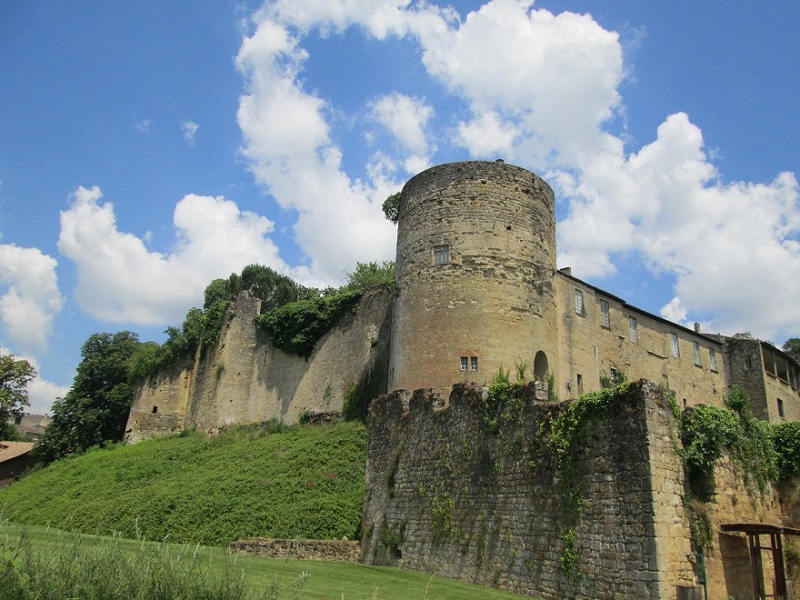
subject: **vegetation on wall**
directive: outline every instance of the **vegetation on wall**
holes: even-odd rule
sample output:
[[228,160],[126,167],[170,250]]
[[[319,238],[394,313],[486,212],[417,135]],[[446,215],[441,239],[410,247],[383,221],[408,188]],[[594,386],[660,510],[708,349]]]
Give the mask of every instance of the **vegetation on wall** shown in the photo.
[[395,224],[397,224],[399,217],[399,210],[401,194],[402,193],[398,192],[388,196],[381,206],[386,219]]
[[699,497],[704,497],[703,480],[713,474],[715,464],[725,452],[740,466],[748,484],[753,483],[760,492],[764,492],[768,483],[778,479],[777,461],[778,453],[772,435],[772,426],[768,423],[755,418],[751,415],[748,395],[740,388],[734,385],[725,399],[726,408],[710,406],[699,406],[686,409],[681,416],[680,425],[682,448],[680,453],[686,469],[688,482],[692,493]]
[[366,289],[379,286],[394,286],[394,263],[390,261],[379,262],[357,263],[355,270],[347,275],[348,279],[344,286],[336,290],[311,291],[302,298],[270,309],[257,317],[257,323],[269,336],[272,344],[285,352],[309,358],[316,344],[339,320],[346,313],[356,310],[359,299]]

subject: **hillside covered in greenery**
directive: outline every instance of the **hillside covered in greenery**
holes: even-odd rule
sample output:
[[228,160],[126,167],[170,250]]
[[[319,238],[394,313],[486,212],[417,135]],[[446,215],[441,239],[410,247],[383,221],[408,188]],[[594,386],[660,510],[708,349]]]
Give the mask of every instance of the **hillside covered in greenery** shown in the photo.
[[48,525],[77,532],[107,534],[115,531],[125,537],[221,545],[240,538],[264,537],[329,539],[352,538],[359,536],[364,485],[366,430],[361,423],[349,422],[322,427],[303,425],[287,427],[271,423],[223,431],[218,437],[208,437],[195,432],[143,442],[132,446],[118,445],[68,457],[32,473],[10,487],[0,490],[0,516],[11,521],[36,525]]

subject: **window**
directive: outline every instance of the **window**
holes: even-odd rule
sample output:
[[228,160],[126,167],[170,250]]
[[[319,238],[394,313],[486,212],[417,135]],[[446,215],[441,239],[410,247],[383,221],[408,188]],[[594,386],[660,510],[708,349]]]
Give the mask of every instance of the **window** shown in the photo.
[[470,370],[473,371],[477,371],[478,367],[478,357],[474,356],[470,358]]
[[444,245],[434,246],[434,264],[438,266],[444,265],[449,263],[449,245]]
[[579,395],[583,394],[583,385],[582,376],[581,374],[577,374],[577,390]]
[[699,342],[695,341],[694,340],[693,345],[694,362],[696,366],[702,366],[701,361],[700,346]]
[[714,349],[709,349],[709,360],[710,368],[711,370],[716,372],[717,370],[716,354]]
[[609,328],[610,326],[609,303],[604,300],[600,300],[600,314],[601,326],[604,327]]
[[575,292],[575,306],[576,314],[583,316],[585,316],[585,311],[583,294],[582,290],[576,289]]
[[637,319],[629,316],[629,321],[630,341],[634,343],[638,342]]
[[674,332],[671,336],[671,342],[672,354],[675,358],[680,356],[679,350],[679,346],[678,337]]
[[468,365],[468,357],[464,356],[462,356],[461,358],[460,356],[460,361],[461,371],[467,371]]
[[784,408],[784,404],[782,399],[778,398],[777,401],[778,416],[783,419],[785,416]]

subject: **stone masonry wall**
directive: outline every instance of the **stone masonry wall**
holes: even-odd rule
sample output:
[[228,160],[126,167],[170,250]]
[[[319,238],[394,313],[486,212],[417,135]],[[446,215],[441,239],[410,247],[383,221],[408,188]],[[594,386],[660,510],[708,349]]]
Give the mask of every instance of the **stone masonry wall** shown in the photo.
[[209,429],[278,419],[286,423],[296,423],[303,411],[340,413],[349,387],[367,385],[377,393],[385,393],[388,364],[391,292],[384,288],[368,290],[362,297],[356,312],[344,315],[338,324],[319,341],[309,359],[285,353],[273,346],[265,333],[258,328],[254,320],[260,311],[260,301],[244,294],[230,308],[216,349],[203,357],[172,368],[149,379],[137,388],[127,426],[126,440],[134,442],[154,436],[177,432],[185,428]]
[[[518,418],[507,420],[493,433],[487,427],[482,389],[467,384],[455,385],[447,409],[435,410],[431,391],[394,392],[373,402],[370,412],[363,528],[362,557],[366,562],[399,566],[534,595],[544,598],[675,598],[675,585],[694,583],[690,561],[689,529],[680,499],[683,492],[680,463],[675,452],[672,417],[666,401],[656,386],[642,382],[627,397],[617,400],[612,416],[589,427],[574,479],[566,478],[543,443],[540,425],[562,408],[534,400],[530,387]],[[568,554],[565,533],[574,526],[575,578],[562,572],[562,562]],[[579,492],[583,499],[578,519],[568,493]]]

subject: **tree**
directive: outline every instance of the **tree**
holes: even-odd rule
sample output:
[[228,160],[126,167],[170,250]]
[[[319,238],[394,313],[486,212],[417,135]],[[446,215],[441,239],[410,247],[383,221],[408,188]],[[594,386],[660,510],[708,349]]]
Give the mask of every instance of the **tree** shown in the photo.
[[14,355],[0,355],[0,440],[12,440],[18,437],[15,426],[8,421],[13,418],[17,419],[23,415],[24,406],[29,406],[27,384],[38,375],[35,370],[27,361],[20,359],[15,359]]
[[390,221],[394,224],[397,224],[399,219],[399,213],[401,193],[397,192],[388,196],[381,206],[386,219]]
[[794,337],[786,340],[782,347],[785,352],[786,352],[796,360],[800,362],[800,338]]
[[374,261],[367,263],[357,262],[355,270],[351,273],[346,273],[348,280],[343,289],[350,290],[361,291],[368,288],[383,285],[394,286],[394,261],[383,261],[379,263]]
[[78,367],[72,386],[64,398],[56,401],[53,406],[53,420],[47,428],[37,449],[39,456],[47,462],[109,442],[122,440],[133,396],[133,387],[129,381],[129,366],[140,345],[137,334],[127,331],[114,334],[102,333],[91,335],[81,349],[82,360]]

